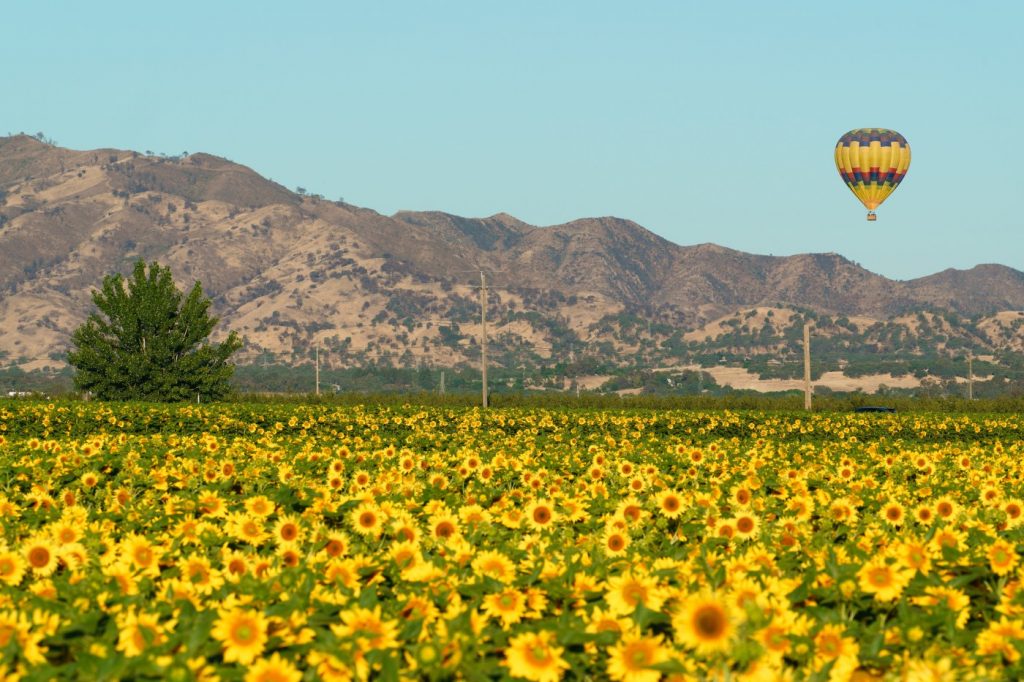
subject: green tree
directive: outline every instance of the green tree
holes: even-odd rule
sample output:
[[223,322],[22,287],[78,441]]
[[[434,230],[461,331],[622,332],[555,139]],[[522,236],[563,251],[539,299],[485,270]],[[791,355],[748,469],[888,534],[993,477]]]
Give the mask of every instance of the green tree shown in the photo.
[[126,280],[119,273],[105,277],[100,291],[94,291],[92,296],[97,309],[72,335],[74,349],[68,355],[68,362],[77,369],[73,382],[79,389],[89,391],[101,399],[175,401],[193,400],[198,395],[205,399],[221,399],[229,390],[228,382],[234,370],[228,359],[242,345],[234,331],[220,344],[210,344],[207,339],[218,320],[207,312],[210,304],[197,281],[186,298],[175,286],[169,269],[154,262],[148,267],[139,259],[130,278]]

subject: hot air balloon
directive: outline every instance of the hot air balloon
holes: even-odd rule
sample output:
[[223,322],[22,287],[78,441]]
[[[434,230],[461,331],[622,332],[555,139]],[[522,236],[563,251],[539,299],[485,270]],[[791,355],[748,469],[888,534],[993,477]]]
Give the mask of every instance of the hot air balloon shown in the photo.
[[902,135],[892,130],[877,128],[863,128],[849,131],[840,138],[835,149],[835,163],[845,183],[868,210],[867,221],[877,220],[874,211],[896,188],[904,178],[909,167],[911,155],[908,143]]

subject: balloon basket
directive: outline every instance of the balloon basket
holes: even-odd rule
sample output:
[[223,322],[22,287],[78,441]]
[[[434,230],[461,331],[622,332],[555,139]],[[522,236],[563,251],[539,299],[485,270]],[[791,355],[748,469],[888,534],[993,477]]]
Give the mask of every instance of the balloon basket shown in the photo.
[[867,221],[872,221],[872,222],[877,220],[877,215],[873,212],[868,212],[867,217]]

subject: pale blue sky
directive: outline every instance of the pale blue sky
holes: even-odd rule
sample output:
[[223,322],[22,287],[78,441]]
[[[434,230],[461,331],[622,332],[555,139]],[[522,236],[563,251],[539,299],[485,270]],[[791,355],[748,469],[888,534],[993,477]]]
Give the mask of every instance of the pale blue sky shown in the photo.
[[[71,148],[117,147],[168,153],[204,151],[230,158],[284,184],[381,211],[436,209],[472,217],[505,211],[533,224],[550,225],[585,216],[612,215],[631,219],[679,245],[712,242],[754,253],[838,252],[881,274],[902,279],[994,261],[1024,270],[1020,141],[1024,136],[1024,2],[903,2],[882,3],[794,2],[300,2],[39,2],[5,2],[0,62],[4,64],[0,132],[42,132]],[[906,135],[914,156],[908,177],[871,224],[834,169],[831,152],[840,134],[857,127],[889,127]]]

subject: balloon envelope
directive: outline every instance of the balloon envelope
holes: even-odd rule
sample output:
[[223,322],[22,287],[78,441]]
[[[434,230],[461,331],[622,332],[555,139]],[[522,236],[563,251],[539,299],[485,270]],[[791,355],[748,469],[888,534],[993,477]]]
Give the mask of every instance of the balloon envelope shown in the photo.
[[877,128],[866,128],[849,131],[840,138],[835,149],[835,163],[845,183],[869,211],[869,220],[873,217],[872,211],[880,205],[896,188],[904,178],[909,167],[911,155],[908,143],[902,135],[892,130]]

